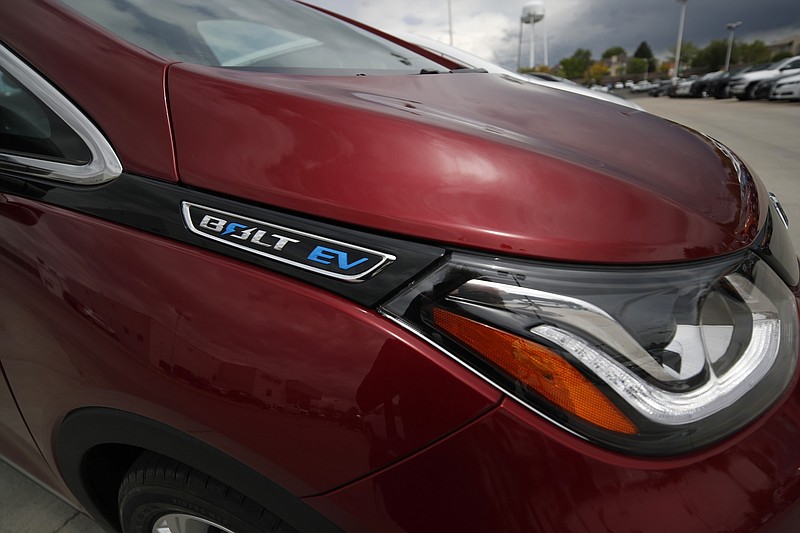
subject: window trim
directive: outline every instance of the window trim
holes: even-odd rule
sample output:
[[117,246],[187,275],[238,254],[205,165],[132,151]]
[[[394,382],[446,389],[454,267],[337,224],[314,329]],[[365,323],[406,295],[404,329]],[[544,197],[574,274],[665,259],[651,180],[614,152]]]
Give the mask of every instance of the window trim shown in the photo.
[[8,170],[18,173],[81,185],[95,185],[113,180],[122,173],[123,168],[113,148],[96,126],[71,102],[44,78],[10,51],[7,47],[0,43],[0,65],[21,84],[38,98],[53,112],[59,117],[83,140],[91,154],[90,162],[81,165],[59,162],[38,158],[5,153],[0,148],[0,170]]

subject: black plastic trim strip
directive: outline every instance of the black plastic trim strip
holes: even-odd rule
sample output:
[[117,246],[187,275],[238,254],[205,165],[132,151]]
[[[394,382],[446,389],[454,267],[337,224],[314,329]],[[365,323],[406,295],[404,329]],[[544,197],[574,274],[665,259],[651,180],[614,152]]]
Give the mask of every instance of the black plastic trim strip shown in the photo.
[[[91,187],[48,182],[34,178],[0,173],[0,193],[11,194],[57,206],[214,252],[259,266],[299,279],[347,298],[371,308],[403,286],[444,255],[443,248],[370,233],[303,217],[193,189],[182,185],[125,173],[112,182]],[[197,204],[338,242],[346,243],[354,247],[378,251],[392,257],[392,261],[369,277],[356,283],[334,278],[206,238],[191,231],[185,223],[182,208],[184,202]]]
[[250,498],[301,532],[339,533],[343,531],[297,497],[249,467],[224,453],[192,437],[159,422],[127,412],[106,408],[90,407],[69,413],[60,426],[55,448],[58,467],[70,490],[80,503],[93,517],[105,519],[109,525],[115,526],[115,517],[110,516],[95,504],[97,496],[93,492],[85,471],[85,459],[94,448],[108,444],[128,446],[157,453],[181,462],[216,479]]

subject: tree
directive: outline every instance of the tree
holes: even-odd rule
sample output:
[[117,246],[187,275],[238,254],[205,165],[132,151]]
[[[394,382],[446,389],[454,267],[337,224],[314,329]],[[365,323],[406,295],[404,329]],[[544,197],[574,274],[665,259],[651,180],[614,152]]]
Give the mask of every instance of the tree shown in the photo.
[[647,59],[651,59],[654,57],[651,49],[646,41],[642,41],[634,53],[634,57],[638,58]]
[[616,46],[609,48],[603,52],[602,57],[605,60],[610,59],[614,56],[622,56],[626,54],[625,49],[620,46]]
[[781,51],[783,52],[778,52],[772,56],[771,60],[772,62],[776,62],[790,57],[794,57],[792,53],[788,51]]
[[565,77],[572,79],[581,77],[591,64],[592,62],[591,51],[586,49],[577,49],[572,56],[561,60],[561,66],[565,73]]
[[628,60],[627,65],[627,73],[632,75],[637,74],[643,74],[648,67],[648,59],[643,58],[633,57]]
[[599,83],[609,72],[609,67],[604,63],[600,61],[594,63],[589,67],[588,67],[584,73],[584,83]]
[[763,41],[757,40],[750,43],[743,43],[738,45],[739,61],[748,64],[770,62],[772,54]]
[[[692,66],[694,58],[696,57],[700,50],[690,41],[682,42],[680,64],[682,72],[685,67]],[[675,48],[673,46],[668,50],[671,52],[670,61],[674,63],[675,57]],[[677,72],[676,75],[680,75]]]
[[[695,67],[704,67],[710,70],[719,70],[724,68],[728,45],[728,41],[724,39],[719,40],[714,40],[707,46],[699,51],[692,64]],[[731,57],[731,62],[735,64],[739,61],[739,52],[738,47],[733,47]]]
[[642,41],[639,46],[636,50],[634,54],[634,58],[638,58],[647,60],[648,72],[654,72],[656,69],[657,63],[650,47],[646,41]]

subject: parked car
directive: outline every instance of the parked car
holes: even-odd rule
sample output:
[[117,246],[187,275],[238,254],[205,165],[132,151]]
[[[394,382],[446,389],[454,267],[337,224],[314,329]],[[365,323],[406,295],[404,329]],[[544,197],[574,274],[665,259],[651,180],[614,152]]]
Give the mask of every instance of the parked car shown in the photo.
[[732,71],[724,72],[718,77],[710,81],[706,90],[709,96],[718,99],[724,99],[732,97],[729,92],[729,82],[731,78],[750,71],[762,69],[768,65],[765,64],[758,64],[748,66]]
[[694,82],[691,86],[690,91],[690,96],[697,98],[704,98],[712,96],[710,85],[724,75],[724,71],[718,71],[705,74]]
[[756,100],[759,99],[768,99],[776,82],[779,78],[774,78],[761,81],[756,83],[755,88],[751,91],[751,95],[750,99]]
[[676,84],[667,92],[668,96],[673,97],[689,97],[693,96],[692,88],[698,79],[698,76],[691,76],[690,78],[678,80]]
[[753,99],[756,87],[759,82],[774,79],[781,76],[800,73],[800,56],[794,56],[773,63],[760,70],[754,70],[732,77],[729,83],[729,90],[730,94],[740,100],[748,100]]
[[654,83],[646,80],[642,80],[635,83],[633,87],[631,88],[631,92],[636,93],[643,92],[647,92],[660,84]]
[[800,100],[800,74],[784,77],[776,81],[769,96],[770,100]]
[[471,69],[371,28],[300,3],[279,0],[41,0],[0,3],[0,64],[6,89],[0,104],[0,455],[111,531],[134,533],[307,531],[312,532],[795,531],[800,513],[800,392],[798,388],[798,264],[782,211],[749,166],[718,140],[642,111]]
[[649,90],[649,95],[655,97],[669,95],[669,93],[674,87],[672,80],[663,80]]

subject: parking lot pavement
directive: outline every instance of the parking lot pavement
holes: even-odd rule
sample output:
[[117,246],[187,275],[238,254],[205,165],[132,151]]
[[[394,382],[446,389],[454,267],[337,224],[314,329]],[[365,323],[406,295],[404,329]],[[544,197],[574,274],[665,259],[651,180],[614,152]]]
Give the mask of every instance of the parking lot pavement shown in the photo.
[[[792,223],[790,230],[796,249],[800,250],[800,141],[800,104],[761,101],[751,102],[705,99],[699,100],[640,97],[636,101],[650,112],[697,129],[725,143],[743,158],[759,175],[770,190],[779,195]],[[0,460],[0,533],[104,533],[102,529],[85,516],[45,491]]]
[[0,533],[108,533],[93,521],[70,506],[43,489],[0,459]]
[[794,102],[749,101],[704,99],[684,99],[641,97],[635,101],[649,112],[696,129],[721,141],[739,155],[763,181],[768,189],[778,196],[790,220],[790,233],[796,250],[800,250],[800,103]]

